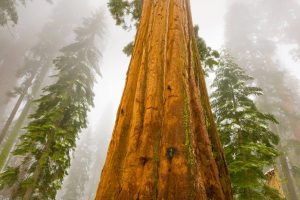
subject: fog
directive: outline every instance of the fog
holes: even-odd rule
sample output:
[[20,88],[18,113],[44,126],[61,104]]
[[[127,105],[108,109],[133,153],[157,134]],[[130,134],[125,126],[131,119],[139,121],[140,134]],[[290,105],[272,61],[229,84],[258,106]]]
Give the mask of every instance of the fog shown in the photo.
[[292,0],[282,1],[257,0],[249,2],[241,1],[232,1],[228,8],[226,16],[225,37],[225,46],[230,50],[237,60],[238,63],[246,69],[251,76],[255,78],[255,83],[264,90],[264,95],[260,97],[256,100],[259,107],[266,112],[274,114],[280,124],[272,128],[280,137],[281,141],[279,147],[284,153],[279,160],[277,166],[282,177],[286,177],[287,182],[283,185],[283,189],[286,194],[288,199],[295,199],[299,198],[299,179],[295,173],[291,173],[286,166],[290,169],[296,169],[299,165],[299,158],[297,155],[297,147],[293,145],[292,141],[299,140],[299,135],[300,131],[298,123],[300,118],[300,106],[299,79],[300,75],[299,60],[299,33],[299,10],[300,6],[299,1]]
[[[93,199],[95,194],[113,129],[118,107],[120,102],[126,78],[126,74],[130,60],[121,50],[134,39],[135,30],[127,31],[116,25],[107,8],[107,0],[54,0],[50,2],[38,0],[27,1],[26,6],[17,1],[15,6],[18,16],[17,23],[9,21],[0,28],[0,128],[3,128],[17,101],[19,93],[13,97],[7,94],[23,83],[34,74],[32,87],[26,89],[26,94],[9,130],[13,132],[14,128],[25,109],[27,101],[38,98],[43,87],[53,82],[51,77],[55,72],[52,61],[56,56],[60,55],[59,50],[74,40],[74,33],[71,31],[82,23],[83,18],[100,9],[103,14],[103,26],[105,31],[98,45],[103,57],[99,64],[101,71],[101,76],[97,76],[97,83],[94,88],[95,96],[94,100],[95,105],[88,114],[88,127],[78,136],[76,149],[72,153],[71,166],[67,175],[64,180],[62,189],[58,191],[56,199]],[[281,150],[285,152],[284,156],[290,166],[300,167],[300,162],[296,149],[300,146],[288,146],[291,141],[300,141],[300,86],[300,0],[255,0],[251,1],[239,0],[191,0],[193,18],[193,22],[200,27],[200,36],[206,41],[207,45],[217,50],[228,49],[236,59],[237,63],[246,70],[248,74],[254,78],[253,84],[261,87],[266,95],[256,99],[257,104],[263,111],[275,114],[280,124],[274,129],[281,139]],[[28,59],[40,62],[36,68],[29,70]],[[294,177],[292,181],[299,194],[300,177]],[[23,119],[18,130],[22,132],[20,128],[25,127],[28,121]],[[31,71],[26,72],[26,76],[17,76],[23,69]],[[26,113],[26,117],[35,110],[35,108],[31,108]],[[278,166],[282,169],[283,161],[279,159]],[[35,81],[39,81],[40,85],[34,89]],[[15,161],[7,158],[6,164]],[[0,146],[3,152],[5,140]],[[289,190],[288,186],[284,186],[284,192]],[[40,73],[45,65],[44,75]],[[37,79],[40,74],[41,80]]]

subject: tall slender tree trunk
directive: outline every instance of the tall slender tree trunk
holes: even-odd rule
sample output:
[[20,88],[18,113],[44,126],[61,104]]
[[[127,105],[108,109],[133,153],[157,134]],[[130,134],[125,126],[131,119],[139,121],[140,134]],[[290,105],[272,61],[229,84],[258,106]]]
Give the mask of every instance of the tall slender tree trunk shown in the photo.
[[[26,190],[25,194],[23,198],[23,200],[31,200],[32,198],[33,192],[34,194],[34,187],[28,187]],[[40,164],[35,168],[35,171],[34,171],[32,180],[35,184],[39,178],[41,172],[41,168]]]
[[6,136],[8,133],[8,131],[19,109],[24,98],[27,94],[28,90],[32,84],[32,82],[35,76],[33,75],[31,75],[31,78],[26,82],[25,86],[16,103],[5,124],[3,128],[0,133],[0,144],[1,144],[3,140]]
[[[285,184],[282,185],[286,197],[290,200],[295,200],[299,199],[298,196],[297,191],[293,177],[291,170],[289,166],[289,163],[287,155],[284,154],[280,156],[278,160],[278,165],[280,165],[280,169],[279,170],[281,177],[284,181]],[[271,126],[273,132],[277,132],[282,134],[285,133],[285,130],[284,130],[278,126]],[[278,146],[278,149],[282,152],[284,152],[281,142],[280,142]]]
[[[31,105],[32,107],[32,100],[28,99],[20,115],[12,129],[10,133],[9,135],[8,133],[7,139],[0,150],[0,172],[4,169],[6,165],[9,161],[9,155],[17,141],[18,136],[20,135],[20,131],[24,123],[28,116],[28,115],[32,110]],[[47,64],[46,64],[42,66],[41,70],[33,75],[31,76],[33,76],[35,80],[33,84],[29,85],[32,86],[32,91],[31,95],[33,99],[35,99],[39,96],[40,89],[45,78],[48,73],[49,69]],[[29,86],[26,90],[26,95],[28,92]],[[30,84],[33,80],[33,78],[30,82]]]
[[280,160],[281,168],[282,168],[282,172],[286,180],[286,189],[287,187],[288,196],[290,200],[298,200],[298,197],[294,182],[291,172],[289,168],[289,166],[287,158],[285,155],[282,155],[279,160]]
[[[212,148],[209,137],[207,125],[213,122],[204,80],[196,80],[195,68],[200,67],[191,18],[189,0],[144,0],[143,10],[132,59],[130,64],[125,88],[119,109],[112,139],[98,189],[96,199],[194,199],[201,200],[214,199],[219,200],[232,198],[229,179],[225,163],[217,164],[213,155]],[[213,134],[215,150],[223,160],[224,157],[218,136]],[[202,75],[198,77],[203,79]],[[210,116],[206,116],[207,112]]]
[[9,129],[17,112],[18,111],[21,104],[25,96],[25,93],[22,93],[18,98],[18,99],[16,103],[7,120],[5,123],[5,124],[3,128],[0,133],[0,144],[2,143],[5,137],[6,136]]

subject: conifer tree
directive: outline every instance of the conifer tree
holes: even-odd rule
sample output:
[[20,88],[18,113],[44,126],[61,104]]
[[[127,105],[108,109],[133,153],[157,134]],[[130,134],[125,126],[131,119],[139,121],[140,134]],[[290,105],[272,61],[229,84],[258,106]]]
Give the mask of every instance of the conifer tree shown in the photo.
[[[53,14],[48,22],[44,26],[38,37],[39,38],[37,44],[32,47],[26,54],[23,63],[20,63],[21,67],[17,70],[17,77],[20,82],[18,86],[14,87],[14,91],[10,92],[19,98],[10,114],[10,115],[0,133],[0,171],[6,166],[10,159],[10,153],[16,142],[19,135],[23,134],[22,127],[26,126],[26,122],[29,115],[34,112],[34,107],[31,99],[37,99],[41,93],[41,89],[45,84],[46,76],[53,72],[53,65],[52,61],[58,54],[61,47],[68,44],[68,41],[71,35],[73,28],[78,26],[80,19],[88,13],[88,5],[80,0],[66,0],[58,3],[53,10]],[[15,119],[17,112],[20,112],[19,118]],[[72,7],[69,6],[70,2],[74,3]],[[22,109],[21,103],[25,105]],[[76,12],[81,11],[80,15]]]
[[219,63],[220,53],[216,50],[215,50],[208,46],[207,45],[204,39],[199,36],[199,27],[197,24],[194,28],[196,39],[199,55],[201,62],[203,68],[206,74],[211,71],[212,71],[214,67],[216,67]]
[[278,123],[272,115],[263,113],[259,111],[254,102],[253,98],[258,95],[262,95],[262,90],[249,84],[252,78],[246,75],[242,68],[235,64],[233,59],[228,52],[224,52],[221,58],[220,63],[216,71],[216,76],[212,86],[215,89],[211,96],[213,109],[215,113],[219,131],[224,146],[226,158],[233,186],[233,191],[237,199],[243,199],[248,200],[261,199],[270,200],[281,199],[278,192],[268,187],[264,170],[273,165],[279,153],[276,148],[280,138],[270,130],[269,125]]
[[102,26],[101,24],[102,16],[100,12],[85,20],[82,27],[75,29],[76,38],[75,42],[61,49],[62,55],[58,57],[54,60],[54,64],[58,72],[54,77],[57,79],[55,83],[45,88],[42,97],[34,102],[38,103],[38,108],[35,113],[31,115],[31,121],[26,129],[28,131],[20,137],[20,143],[14,151],[14,155],[23,157],[23,161],[19,166],[7,168],[5,172],[1,174],[0,181],[0,187],[13,187],[12,199],[19,197],[25,200],[34,199],[54,199],[57,191],[61,186],[63,178],[70,164],[70,151],[74,149],[76,144],[76,139],[80,130],[87,126],[87,113],[93,104],[93,100],[94,94],[92,90],[95,80],[95,75],[100,73],[97,65],[101,55],[95,44],[95,40],[102,35]]
[[[248,74],[255,78],[256,85],[263,89],[265,95],[256,99],[257,106],[265,112],[272,112],[276,117],[279,122],[278,126],[272,128],[274,131],[279,133],[280,139],[280,150],[284,152],[281,156],[277,167],[280,173],[283,188],[285,195],[288,199],[296,200],[300,199],[300,191],[293,179],[298,175],[292,173],[296,171],[290,169],[300,165],[300,160],[295,148],[290,145],[292,140],[300,140],[300,95],[298,91],[299,87],[299,81],[294,81],[293,75],[287,70],[292,67],[280,62],[282,55],[278,50],[283,51],[287,51],[282,47],[286,45],[296,47],[300,40],[295,31],[299,28],[299,15],[300,7],[297,1],[291,0],[281,1],[282,4],[276,4],[271,0],[265,1],[236,1],[230,6],[226,16],[226,27],[225,34],[227,43],[226,45],[237,59],[238,64],[244,68]],[[293,52],[293,58],[297,58],[299,51],[299,47],[288,52]],[[278,13],[280,17],[275,17],[270,13]],[[250,26],[244,26],[246,20]],[[286,146],[292,147],[287,151]],[[283,25],[287,28],[282,29]]]

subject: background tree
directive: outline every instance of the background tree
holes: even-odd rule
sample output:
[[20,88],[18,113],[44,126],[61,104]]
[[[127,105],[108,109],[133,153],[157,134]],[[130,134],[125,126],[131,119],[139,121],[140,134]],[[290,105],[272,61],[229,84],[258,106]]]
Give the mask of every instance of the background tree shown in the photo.
[[95,146],[89,144],[90,142],[88,141],[93,140],[90,133],[90,130],[87,130],[86,135],[81,143],[77,143],[77,147],[75,151],[75,156],[78,156],[72,161],[77,161],[71,163],[70,171],[69,169],[68,174],[72,174],[72,176],[69,176],[67,180],[67,184],[66,184],[64,189],[64,193],[61,198],[63,200],[86,199],[85,196],[85,189],[88,184],[88,182],[90,179],[90,174],[92,162],[92,158],[95,152],[94,153]]
[[[0,129],[2,129],[10,113],[13,108],[13,104],[17,101],[17,98],[13,98],[9,95],[6,94],[14,88],[14,86],[18,85],[20,80],[16,75],[17,71],[24,65],[24,56],[28,53],[29,49],[33,48],[37,41],[37,37],[48,19],[49,15],[52,10],[53,6],[45,1],[35,1],[26,5],[26,8],[22,6],[18,7],[19,16],[20,20],[18,24],[14,26],[8,26],[0,27],[0,42],[1,46],[0,51],[0,71],[1,69],[0,78]],[[43,13],[43,15],[41,15],[37,18],[32,15],[32,13],[36,13],[36,9]]]
[[[5,123],[3,128],[0,133],[0,171],[4,168],[9,161],[9,154],[17,141],[18,136],[24,132],[20,129],[27,124],[26,123],[28,117],[36,108],[32,107],[32,99],[37,99],[41,92],[41,88],[49,81],[46,77],[52,74],[54,69],[52,61],[58,54],[61,47],[67,44],[70,39],[74,37],[71,33],[74,26],[78,26],[80,19],[83,15],[86,15],[89,10],[85,2],[78,0],[76,1],[72,0],[73,6],[69,7],[70,1],[65,0],[58,3],[55,7],[52,15],[49,21],[44,26],[42,30],[39,34],[37,43],[27,51],[22,65],[13,67],[20,67],[17,71],[17,76],[19,80],[19,85],[11,92],[18,97],[18,101],[15,103],[14,107]],[[16,118],[17,111],[21,111],[20,115]],[[21,108],[21,103],[26,104]],[[79,16],[78,14],[79,9],[81,14]]]
[[92,90],[95,80],[95,74],[100,72],[98,68],[98,62],[101,55],[95,44],[96,38],[101,36],[102,30],[102,23],[98,23],[103,19],[100,12],[85,20],[83,26],[75,30],[76,38],[76,42],[61,49],[62,54],[53,61],[58,72],[55,76],[57,81],[44,89],[44,94],[37,100],[38,108],[35,113],[31,116],[31,121],[27,128],[27,132],[20,137],[21,142],[14,151],[14,155],[23,157],[23,161],[19,166],[13,167],[9,167],[5,172],[1,174],[1,186],[13,187],[12,198],[21,197],[25,200],[34,199],[55,199],[56,191],[61,187],[61,183],[70,165],[70,151],[75,148],[76,138],[81,129],[86,127],[87,123],[87,112],[93,104],[93,100],[94,94]]
[[[294,168],[300,164],[299,157],[295,151],[289,144],[296,144],[289,141],[294,140],[299,140],[300,126],[299,127],[300,113],[300,105],[299,80],[293,78],[287,69],[291,69],[293,67],[283,63],[282,60],[289,60],[288,56],[281,56],[282,52],[287,51],[296,58],[298,58],[299,47],[300,41],[298,36],[300,12],[300,7],[297,1],[291,0],[277,0],[275,4],[273,0],[258,0],[254,2],[238,1],[234,1],[229,7],[228,13],[226,16],[226,29],[225,33],[226,39],[226,47],[230,49],[238,64],[244,68],[252,77],[255,77],[255,84],[262,88],[265,94],[256,99],[258,107],[265,112],[272,112],[276,117],[279,122],[279,126],[271,126],[272,130],[279,133],[281,144],[279,146],[284,153],[279,160],[278,166],[281,178],[286,181],[283,187],[285,194],[288,198],[293,200],[299,199],[299,192],[295,183],[295,178],[297,174],[291,174],[296,171],[291,171],[290,168]],[[247,22],[247,26],[243,25]],[[292,44],[292,48],[288,47]]]
[[235,64],[233,59],[228,52],[223,52],[220,63],[216,70],[216,76],[212,86],[215,89],[211,96],[212,98],[212,105],[215,113],[220,134],[225,150],[226,157],[233,186],[233,190],[234,194],[237,199],[264,199],[269,200],[282,199],[277,191],[270,188],[267,183],[267,176],[264,175],[265,169],[272,167],[275,164],[278,153],[276,146],[279,140],[278,136],[273,133],[269,127],[270,123],[278,123],[272,115],[260,112],[253,101],[253,96],[262,95],[262,90],[256,87],[250,86],[252,78],[246,75],[242,68]]
[[114,123],[114,113],[112,110],[112,106],[111,101],[105,105],[105,108],[99,113],[96,108],[88,115],[92,115],[92,113],[97,113],[97,117],[93,120],[98,122],[94,128],[91,123],[86,130],[83,130],[78,139],[76,145],[76,149],[72,153],[71,166],[68,171],[68,175],[64,179],[62,187],[58,192],[55,199],[65,200],[82,199],[95,199],[96,192],[97,188],[100,178],[101,171],[99,170],[99,166],[103,166],[105,159],[106,155],[106,151],[105,151],[108,147],[108,143],[110,139],[106,137],[111,134],[111,129]]

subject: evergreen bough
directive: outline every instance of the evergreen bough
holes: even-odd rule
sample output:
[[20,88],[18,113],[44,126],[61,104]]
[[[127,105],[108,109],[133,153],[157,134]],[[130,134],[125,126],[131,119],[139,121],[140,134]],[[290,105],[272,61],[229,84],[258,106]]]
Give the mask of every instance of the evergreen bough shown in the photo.
[[258,199],[263,200],[273,200],[282,199],[277,191],[271,188],[267,184],[267,178],[264,172],[269,168],[273,166],[279,153],[276,147],[279,141],[278,136],[270,130],[269,126],[277,123],[276,119],[270,114],[263,113],[259,111],[254,102],[254,97],[263,94],[261,89],[250,85],[250,83],[253,79],[245,74],[244,70],[238,66],[228,52],[223,51],[218,68],[216,70],[216,76],[212,86],[214,90],[211,96],[212,105],[216,118],[221,139],[224,146],[225,154],[228,165],[232,183],[234,194],[237,199],[254,200]]
[[22,162],[17,166],[8,167],[0,176],[0,187],[5,187],[12,188],[12,199],[20,198],[23,199],[55,199],[57,190],[61,188],[62,182],[70,165],[70,152],[76,147],[76,139],[80,131],[87,126],[87,113],[93,105],[94,94],[92,90],[95,82],[95,75],[100,73],[98,64],[101,54],[95,44],[96,38],[101,37],[102,29],[101,23],[102,17],[100,11],[91,17],[84,20],[83,26],[74,30],[76,37],[75,42],[61,49],[62,55],[58,57],[54,60],[54,64],[58,73],[53,77],[57,78],[55,83],[43,89],[43,96],[34,102],[39,106],[35,113],[30,116],[31,121],[26,129],[26,133],[20,137],[20,141],[13,153],[16,156],[22,158]]

